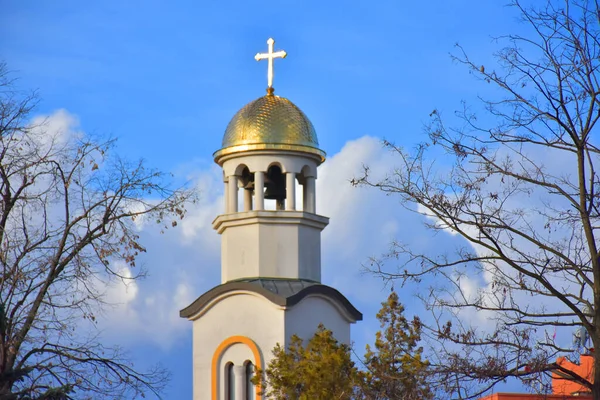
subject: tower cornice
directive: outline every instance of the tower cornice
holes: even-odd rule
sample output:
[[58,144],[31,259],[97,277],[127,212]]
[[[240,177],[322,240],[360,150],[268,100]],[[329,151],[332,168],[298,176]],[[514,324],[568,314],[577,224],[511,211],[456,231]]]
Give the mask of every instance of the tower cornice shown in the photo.
[[329,224],[329,218],[319,215],[302,211],[288,211],[266,210],[253,210],[250,211],[219,215],[213,222],[213,228],[221,235],[227,228],[253,224],[301,225],[322,230]]
[[319,164],[324,163],[326,156],[325,151],[312,147],[300,145],[288,144],[274,144],[265,143],[261,144],[245,144],[222,148],[214,153],[213,157],[216,163],[221,165],[226,161],[230,159],[252,155],[286,155],[301,156],[306,158],[313,159]]

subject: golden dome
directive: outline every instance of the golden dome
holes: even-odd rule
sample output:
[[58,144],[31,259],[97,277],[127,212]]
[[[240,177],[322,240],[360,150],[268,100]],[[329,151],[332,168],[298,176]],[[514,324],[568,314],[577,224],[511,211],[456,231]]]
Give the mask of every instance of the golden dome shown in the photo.
[[314,127],[305,114],[294,104],[285,98],[269,94],[249,103],[237,112],[228,125],[224,134],[221,149],[214,154],[215,161],[226,155],[244,151],[273,149],[299,151],[318,155],[323,162],[325,154],[318,147],[318,141]]

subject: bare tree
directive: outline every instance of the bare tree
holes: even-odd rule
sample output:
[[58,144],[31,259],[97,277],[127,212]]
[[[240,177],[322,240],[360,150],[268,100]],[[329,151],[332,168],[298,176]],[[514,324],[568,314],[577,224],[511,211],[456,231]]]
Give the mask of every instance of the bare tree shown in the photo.
[[113,140],[97,141],[85,135],[66,132],[52,132],[43,120],[32,123],[32,112],[36,104],[36,96],[16,90],[4,64],[0,64],[0,399],[134,398],[149,393],[159,394],[169,375],[161,367],[145,372],[137,371],[119,348],[105,347],[91,326],[105,306],[103,295],[107,283],[114,279],[131,279],[114,266],[119,260],[134,268],[137,254],[144,252],[135,228],[136,219],[144,218],[170,226],[184,216],[184,204],[192,195],[190,191],[170,189],[166,175],[145,167],[142,162],[131,163],[109,154],[113,147]]
[[[424,215],[427,227],[436,232],[451,232],[465,243],[446,253],[422,254],[405,243],[395,243],[390,253],[372,263],[372,271],[387,279],[412,280],[431,287],[423,299],[434,315],[428,327],[429,337],[437,341],[437,374],[445,388],[460,398],[474,398],[510,376],[533,384],[553,370],[560,370],[591,391],[594,399],[600,399],[600,352],[590,348],[600,349],[600,264],[597,235],[599,228],[600,189],[598,171],[600,137],[597,125],[600,114],[600,8],[596,0],[551,0],[530,8],[515,0],[511,3],[520,13],[528,33],[497,38],[504,47],[494,55],[498,65],[480,65],[459,46],[454,59],[463,65],[488,88],[494,86],[499,97],[480,98],[482,107],[465,106],[458,112],[459,128],[449,128],[437,109],[430,114],[431,122],[426,128],[429,139],[410,152],[386,141],[384,145],[397,155],[398,165],[386,178],[372,178],[368,170],[354,184],[371,186],[402,198],[408,208]],[[594,358],[593,382],[556,364],[557,355],[567,355],[575,362],[582,345],[588,347]],[[568,339],[572,331],[589,338],[591,346],[581,340],[573,347]]]

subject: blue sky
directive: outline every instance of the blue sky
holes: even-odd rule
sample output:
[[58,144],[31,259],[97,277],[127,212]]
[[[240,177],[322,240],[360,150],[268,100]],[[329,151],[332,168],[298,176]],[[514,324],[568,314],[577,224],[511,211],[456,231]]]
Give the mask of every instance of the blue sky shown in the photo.
[[[149,229],[142,234],[149,251],[144,261],[151,277],[126,290],[115,288],[115,297],[125,305],[105,314],[103,324],[106,340],[124,344],[140,367],[159,362],[170,368],[174,378],[165,399],[191,399],[191,323],[177,319],[178,305],[195,298],[219,282],[219,238],[209,225],[221,208],[222,185],[211,154],[219,148],[223,131],[233,114],[246,103],[264,94],[266,83],[266,63],[253,60],[254,53],[266,51],[266,38],[275,37],[277,48],[289,52],[286,60],[275,60],[275,93],[290,99],[308,115],[329,158],[322,168],[318,190],[319,212],[333,219],[323,235],[324,282],[340,289],[365,315],[365,321],[352,328],[359,354],[377,327],[373,317],[388,292],[380,281],[360,274],[362,263],[386,250],[393,237],[409,239],[413,245],[424,249],[451,246],[458,240],[450,235],[432,237],[420,227],[421,218],[401,208],[396,200],[367,190],[351,188],[348,182],[364,162],[383,172],[394,164],[378,145],[382,137],[410,148],[422,140],[423,124],[435,107],[450,117],[462,100],[471,101],[491,89],[473,79],[465,68],[451,61],[449,54],[459,42],[479,64],[492,64],[492,53],[498,48],[491,37],[522,30],[515,11],[500,2],[467,0],[418,2],[380,1],[369,2],[275,1],[95,1],[1,1],[0,26],[0,59],[5,60],[23,88],[38,89],[41,99],[37,113],[54,116],[64,127],[118,137],[118,152],[131,159],[144,158],[151,165],[174,173],[180,181],[188,180],[198,185],[202,197],[182,227],[163,237]],[[413,299],[415,287],[401,290],[408,314],[420,311]],[[159,310],[157,304],[168,304]]]

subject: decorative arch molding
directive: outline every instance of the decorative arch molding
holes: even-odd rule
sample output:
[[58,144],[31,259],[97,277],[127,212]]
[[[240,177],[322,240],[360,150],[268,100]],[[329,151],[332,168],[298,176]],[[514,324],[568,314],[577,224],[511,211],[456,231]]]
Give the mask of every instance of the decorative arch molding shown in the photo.
[[240,161],[240,162],[236,167],[233,174],[234,175],[241,177],[244,169],[249,168],[245,163]]
[[279,305],[270,301],[260,294],[253,291],[247,290],[236,290],[220,294],[216,297],[210,300],[198,313],[194,315],[193,320],[195,320],[203,316],[215,306],[225,299],[230,297],[247,295],[263,300],[265,305],[271,306],[275,309],[280,310],[285,310],[285,306]]
[[312,177],[316,178],[317,176],[317,170],[315,165],[307,164],[305,164],[302,168],[300,172],[300,175],[304,178],[308,177]]
[[266,172],[273,162],[278,162],[282,172],[289,172],[300,173],[303,167],[309,166],[311,172],[316,178],[317,170],[317,166],[323,161],[313,154],[285,151],[280,150],[271,152],[265,151],[249,152],[247,151],[226,157],[222,162],[223,171],[226,176],[234,175],[241,163],[248,167],[252,174],[259,171]]
[[[254,341],[246,336],[236,335],[237,336],[232,336],[226,339],[218,346],[213,355],[211,367],[211,390],[212,394],[211,396],[212,400],[218,400],[219,362],[224,352],[230,347],[235,344],[243,344],[250,348],[253,354],[254,358],[253,362],[257,369],[262,367],[262,359],[260,351],[258,347]],[[256,400],[262,400],[260,385],[255,385],[255,395]]]
[[298,279],[263,278],[246,278],[241,280],[228,282],[217,286],[197,298],[192,304],[180,311],[180,317],[196,320],[201,316],[222,298],[241,294],[252,295],[266,299],[282,310],[295,306],[307,296],[317,296],[325,298],[336,306],[344,310],[343,316],[350,317],[349,322],[361,321],[363,316],[340,292],[333,288],[314,281]]

